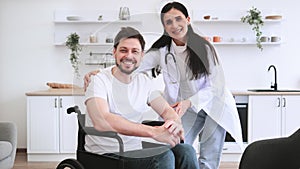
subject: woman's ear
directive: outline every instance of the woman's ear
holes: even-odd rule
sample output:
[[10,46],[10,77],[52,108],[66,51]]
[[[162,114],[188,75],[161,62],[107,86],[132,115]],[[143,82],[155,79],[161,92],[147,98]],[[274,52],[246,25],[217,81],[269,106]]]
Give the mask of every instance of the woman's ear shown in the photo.
[[116,48],[113,48],[113,56],[116,60]]
[[190,16],[187,17],[188,25],[190,25]]

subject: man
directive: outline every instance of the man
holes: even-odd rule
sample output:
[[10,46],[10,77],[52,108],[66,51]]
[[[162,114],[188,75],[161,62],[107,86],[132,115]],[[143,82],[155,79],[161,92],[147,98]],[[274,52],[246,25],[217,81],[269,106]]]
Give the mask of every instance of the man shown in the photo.
[[[144,50],[145,42],[141,34],[136,30],[130,27],[125,27],[115,36],[113,54],[116,61],[116,65],[105,69],[94,76],[86,92],[87,120],[87,125],[93,125],[95,129],[102,131],[114,131],[119,133],[124,143],[125,154],[123,154],[126,158],[124,166],[130,168],[157,168],[165,169],[182,168],[195,169],[199,168],[196,157],[195,151],[192,146],[185,144],[179,144],[184,135],[180,118],[176,113],[163,98],[158,91],[152,90],[151,80],[144,74],[134,72],[138,67],[144,54]],[[118,152],[118,145],[116,141],[112,139],[93,136],[86,136],[86,150],[94,153],[118,156],[118,154],[112,152]],[[141,124],[142,117],[142,113],[147,110],[149,104],[165,121],[164,125],[155,127],[145,125]],[[140,137],[149,137],[159,142],[166,143],[167,145],[143,150]]]

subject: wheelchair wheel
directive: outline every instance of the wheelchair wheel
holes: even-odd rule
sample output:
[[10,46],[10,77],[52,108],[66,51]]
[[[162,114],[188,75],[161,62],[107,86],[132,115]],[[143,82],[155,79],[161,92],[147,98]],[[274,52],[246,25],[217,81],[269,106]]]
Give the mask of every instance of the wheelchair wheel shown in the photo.
[[58,169],[83,169],[85,168],[81,165],[80,161],[79,163],[76,159],[66,159],[64,160],[58,164],[59,165],[55,168]]

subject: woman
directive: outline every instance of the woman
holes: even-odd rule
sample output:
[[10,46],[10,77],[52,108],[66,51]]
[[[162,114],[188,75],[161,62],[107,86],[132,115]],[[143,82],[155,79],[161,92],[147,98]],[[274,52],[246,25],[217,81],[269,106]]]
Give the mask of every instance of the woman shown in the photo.
[[[198,35],[193,31],[187,9],[183,4],[176,2],[170,2],[163,7],[161,11],[161,19],[164,29],[164,33],[152,46],[144,57],[138,71],[147,71],[159,67],[162,73],[165,86],[164,93],[165,98],[175,109],[178,114],[182,116],[182,121],[185,132],[185,143],[192,144],[199,134],[200,153],[199,160],[200,168],[208,168],[215,169],[219,167],[221,155],[226,133],[227,130],[243,149],[241,129],[239,118],[233,97],[229,90],[225,86],[225,82],[222,69],[213,46],[202,37]],[[87,81],[87,76],[84,81]]]

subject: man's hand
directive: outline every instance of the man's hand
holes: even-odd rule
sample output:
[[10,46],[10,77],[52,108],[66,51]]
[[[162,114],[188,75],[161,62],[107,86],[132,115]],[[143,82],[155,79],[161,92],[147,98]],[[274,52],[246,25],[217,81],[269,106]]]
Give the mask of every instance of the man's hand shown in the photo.
[[88,73],[84,76],[84,90],[85,92],[91,80],[91,76],[94,75],[95,75],[101,71],[99,70],[95,70],[93,71],[92,71]]
[[177,135],[175,135],[169,132],[167,128],[163,125],[164,126],[160,126],[154,127],[154,136],[152,138],[157,141],[169,144],[173,147],[180,143],[180,137]]

